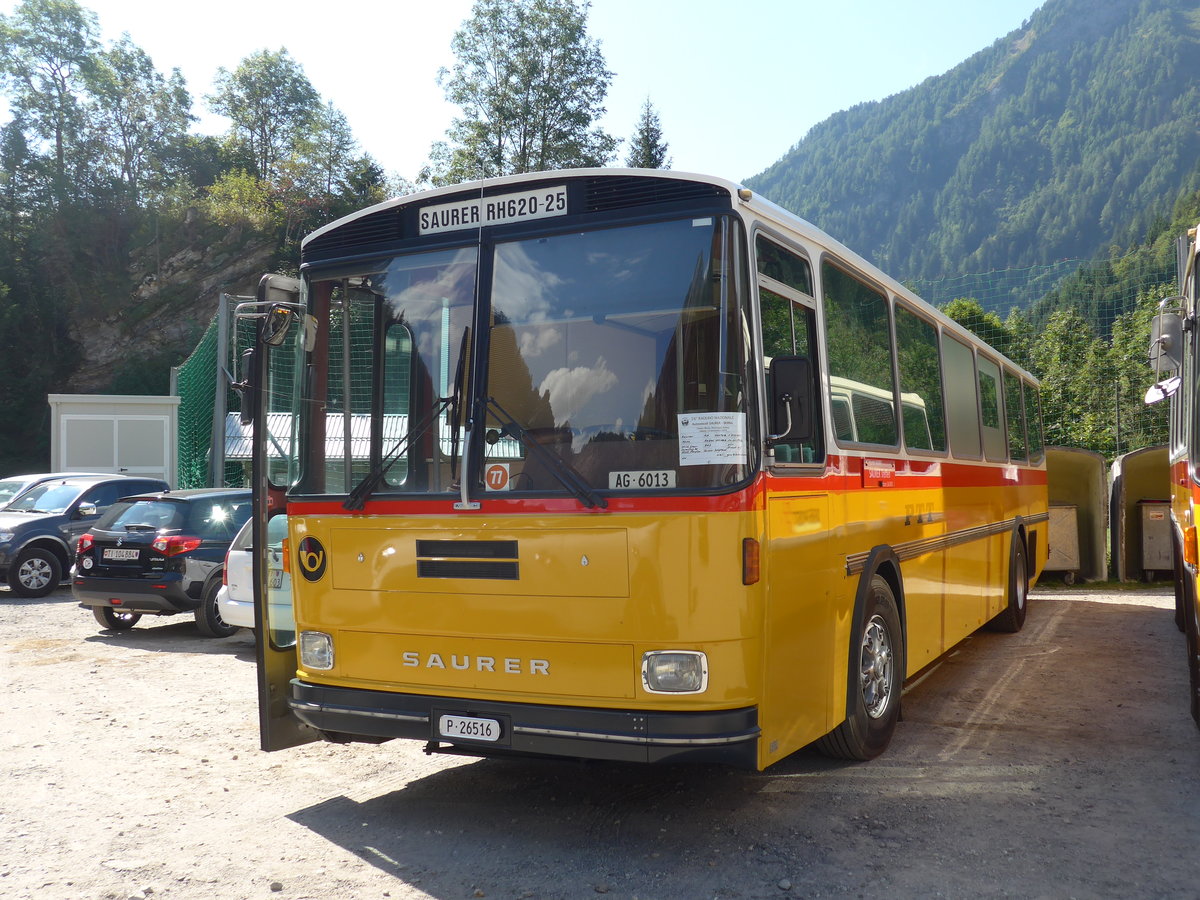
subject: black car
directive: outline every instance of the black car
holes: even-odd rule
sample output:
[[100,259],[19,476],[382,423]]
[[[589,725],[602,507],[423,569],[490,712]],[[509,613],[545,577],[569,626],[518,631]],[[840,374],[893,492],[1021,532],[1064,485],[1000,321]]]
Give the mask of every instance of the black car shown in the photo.
[[168,484],[158,479],[114,475],[102,476],[91,475],[56,478],[27,489],[0,512],[0,579],[7,581],[13,593],[23,597],[42,597],[57,588],[69,571],[78,536],[89,528],[118,499],[128,495],[165,489]]
[[238,630],[221,619],[217,602],[226,554],[232,540],[251,514],[251,494],[249,490],[221,488],[155,492],[129,497],[116,504],[77,541],[73,592],[82,607],[91,607],[96,620],[106,629],[123,630],[133,627],[142,615],[169,615],[192,611],[202,634],[221,638]]

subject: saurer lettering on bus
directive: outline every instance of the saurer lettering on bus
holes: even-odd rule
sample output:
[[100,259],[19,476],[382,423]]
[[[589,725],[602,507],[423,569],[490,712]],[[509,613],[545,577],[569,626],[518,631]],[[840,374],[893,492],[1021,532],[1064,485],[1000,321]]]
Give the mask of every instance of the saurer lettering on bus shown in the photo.
[[432,669],[450,669],[464,671],[475,669],[475,671],[508,674],[549,675],[549,661],[544,659],[498,658],[489,656],[449,655],[449,665],[440,653],[430,653],[422,659],[422,655],[415,651],[406,651],[401,655],[402,665],[409,667],[422,667]]

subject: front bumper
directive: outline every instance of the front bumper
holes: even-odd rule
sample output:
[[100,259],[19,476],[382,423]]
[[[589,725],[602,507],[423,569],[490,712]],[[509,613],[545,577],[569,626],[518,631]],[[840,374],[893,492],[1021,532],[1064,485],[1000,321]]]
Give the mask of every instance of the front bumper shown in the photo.
[[[292,679],[289,705],[301,721],[337,739],[407,738],[452,745],[457,749],[486,755],[490,752],[518,753],[633,762],[680,761],[714,763],[757,769],[757,743],[760,732],[756,707],[700,712],[668,712],[570,707],[471,700],[322,686]],[[436,732],[441,715],[470,716],[497,719],[502,723],[502,740],[489,742],[445,738]]]
[[80,604],[87,607],[108,606],[130,611],[152,614],[169,614],[195,610],[200,602],[187,595],[182,577],[177,573],[164,573],[157,578],[146,579],[95,577],[76,575],[72,582],[73,595]]

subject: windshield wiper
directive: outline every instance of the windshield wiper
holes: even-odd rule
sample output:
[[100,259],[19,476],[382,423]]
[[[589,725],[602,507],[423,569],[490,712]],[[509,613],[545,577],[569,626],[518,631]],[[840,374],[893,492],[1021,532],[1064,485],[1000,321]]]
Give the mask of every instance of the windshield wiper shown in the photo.
[[425,416],[401,438],[391,450],[368,473],[351,492],[348,498],[342,504],[345,509],[355,511],[363,509],[366,501],[372,495],[394,463],[402,457],[410,444],[425,433],[437,418],[452,402],[452,398],[448,397],[439,399]]
[[499,435],[514,437],[527,449],[531,456],[536,456],[554,477],[574,496],[588,508],[607,508],[607,500],[598,494],[568,462],[550,451],[532,437],[528,430],[507,413],[494,398],[490,397],[486,401],[486,407],[501,421],[502,427]]
[[469,342],[470,328],[466,327],[464,331],[460,345],[460,352],[455,372],[453,389],[449,398],[450,404],[450,423],[451,437],[450,460],[450,475],[452,483],[458,476],[458,457],[459,431],[458,422],[461,414],[462,382]]
[[457,458],[458,430],[456,424],[461,406],[461,384],[465,355],[467,351],[470,329],[465,328],[460,346],[460,354],[456,371],[454,387],[450,396],[440,398],[428,414],[419,421],[380,461],[351,492],[343,507],[348,510],[355,511],[363,509],[366,501],[375,491],[393,464],[401,458],[409,445],[426,432],[440,414],[451,409],[451,478],[456,474],[454,468]]

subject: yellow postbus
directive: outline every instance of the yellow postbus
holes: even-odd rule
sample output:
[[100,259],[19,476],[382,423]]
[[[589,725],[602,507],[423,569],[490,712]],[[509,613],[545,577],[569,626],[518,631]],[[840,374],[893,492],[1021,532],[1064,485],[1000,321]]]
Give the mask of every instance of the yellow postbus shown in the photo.
[[[984,624],[1015,632],[1024,623],[1028,586],[1046,561],[1047,496],[1037,380],[820,230],[733,182],[666,171],[595,169],[512,176],[419,193],[377,205],[324,227],[303,241],[299,280],[268,276],[245,313],[259,317],[246,409],[256,423],[255,466],[260,518],[286,512],[296,646],[271,630],[269,602],[257,604],[262,744],[270,750],[317,738],[338,741],[420,740],[430,752],[536,754],[628,761],[701,760],[761,769],[812,743],[833,756],[866,760],[885,750],[899,717],[902,683]],[[260,560],[257,581],[264,596],[282,581]]]
[[1197,534],[1200,504],[1200,330],[1196,326],[1200,287],[1200,224],[1177,240],[1178,283],[1181,295],[1164,300],[1153,322],[1149,356],[1155,368],[1156,382],[1145,395],[1147,404],[1169,399],[1169,469],[1176,623],[1185,636],[1185,649],[1189,680],[1189,713],[1200,728],[1200,556]]

